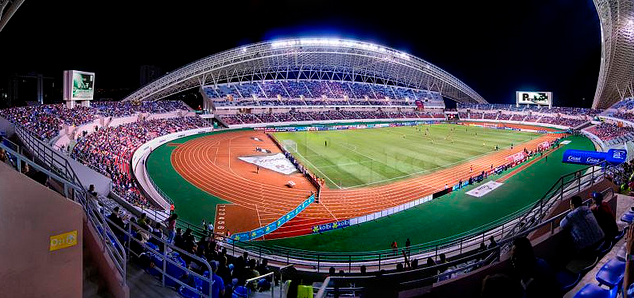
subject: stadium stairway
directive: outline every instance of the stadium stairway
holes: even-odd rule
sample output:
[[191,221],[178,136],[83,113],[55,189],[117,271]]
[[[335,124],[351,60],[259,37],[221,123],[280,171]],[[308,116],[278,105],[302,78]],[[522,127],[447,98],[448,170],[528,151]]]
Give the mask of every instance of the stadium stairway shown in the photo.
[[113,297],[108,291],[105,281],[100,277],[98,268],[92,260],[88,249],[84,247],[83,250],[83,262],[84,264],[83,269],[82,292],[82,297],[88,298],[99,297]]

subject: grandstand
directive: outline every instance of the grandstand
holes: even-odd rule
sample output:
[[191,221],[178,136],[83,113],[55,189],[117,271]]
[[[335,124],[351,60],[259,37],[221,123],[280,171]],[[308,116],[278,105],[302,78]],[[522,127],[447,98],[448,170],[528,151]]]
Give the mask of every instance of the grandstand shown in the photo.
[[[170,290],[159,295],[209,298],[213,280],[213,266],[232,292],[260,290],[272,296],[286,280],[302,281],[319,298],[341,290],[353,296],[372,295],[375,286],[383,287],[386,297],[428,295],[442,297],[475,296],[485,275],[511,271],[510,251],[515,239],[528,236],[541,256],[554,265],[560,284],[557,295],[571,291],[613,247],[623,245],[624,226],[633,220],[615,192],[629,183],[634,169],[630,164],[616,165],[605,163],[586,166],[561,164],[564,149],[605,150],[630,146],[634,136],[634,100],[626,98],[607,109],[523,107],[490,103],[455,77],[424,60],[390,48],[352,40],[292,39],[248,45],[203,58],[172,72],[139,89],[121,101],[97,102],[71,109],[59,104],[17,107],[0,110],[2,130],[12,133],[0,142],[0,170],[13,176],[24,174],[80,204],[86,217],[84,240],[113,297],[130,297],[129,276],[144,276]],[[618,236],[603,241],[588,259],[571,258],[563,248],[571,246],[558,222],[568,214],[569,198],[579,194],[587,198],[592,191],[603,192],[612,209],[623,215]],[[166,99],[184,89],[198,89],[203,98],[203,117],[181,101]],[[445,100],[457,101],[458,124],[446,124]],[[497,193],[477,200],[471,193],[498,182]],[[246,270],[256,270],[261,276],[251,280]],[[398,240],[399,246],[390,248],[388,236]],[[435,220],[436,226],[429,225],[421,215]],[[430,230],[419,234],[417,224]],[[416,241],[403,248],[405,238]],[[329,269],[345,271],[335,277]],[[535,185],[543,186],[544,193],[535,191]],[[174,235],[176,226],[184,233]]]
[[[144,184],[137,178],[130,161],[149,144],[158,140],[170,146],[178,146],[176,138],[212,128],[204,119],[191,113],[191,109],[179,101],[148,101],[135,104],[128,102],[97,102],[90,107],[70,109],[57,105],[13,108],[0,111],[3,118],[14,124],[20,138],[25,144],[46,144],[62,158],[77,160],[111,181],[111,189],[100,195],[100,206],[92,206],[86,201],[86,208],[103,222],[112,222],[97,229],[111,234],[107,245],[113,252],[124,245],[126,237],[133,240],[146,227],[130,221],[136,232],[119,231],[109,215],[114,206],[128,209],[129,214],[137,217],[144,213],[159,221],[170,215],[162,210],[170,207],[148,199],[156,195],[152,188],[159,191],[158,197],[169,198],[151,181]],[[377,93],[373,84],[335,83],[328,81],[313,81],[309,83],[300,80],[274,83],[279,87],[262,87],[270,82],[236,85],[205,86],[201,89],[214,103],[216,110],[242,108],[223,104],[226,100],[250,101],[252,113],[219,114],[215,116],[229,126],[241,127],[276,124],[333,123],[344,121],[443,121],[445,116],[442,108],[419,109],[416,101],[433,99],[418,97],[416,90],[393,87],[381,89],[380,94],[391,92],[395,99],[388,98],[385,105],[370,104],[356,107],[351,103],[371,99],[351,86],[359,85],[361,89]],[[569,129],[586,125],[582,132],[595,136],[608,148],[628,143],[634,136],[629,125],[605,123],[595,125],[589,115],[600,117],[612,111],[590,111],[572,108],[533,109],[529,111],[512,106],[479,104],[458,107],[458,114],[463,121],[476,123],[495,122],[510,127],[514,124],[529,124],[542,129],[559,128]],[[448,256],[450,268],[465,268],[436,274],[437,281],[469,274],[479,268],[492,268],[488,263],[494,263],[495,249],[479,250],[480,239],[494,237],[503,248],[515,237],[499,232],[513,226],[515,235],[528,233],[552,222],[552,218],[540,213],[541,221],[518,226],[529,211],[521,211],[519,217],[510,217],[508,222],[498,222],[442,244],[444,254]],[[389,257],[389,251],[364,253],[361,261],[346,253],[330,254],[330,261],[322,263],[315,269],[307,271],[313,274],[326,271],[328,267],[344,268],[354,278],[362,265],[370,271],[387,270],[404,281],[413,280],[411,284],[403,283],[406,289],[427,283],[415,277],[415,272],[435,267],[422,266],[399,273],[400,257]],[[236,241],[226,243],[226,235],[218,234],[216,239],[221,247],[233,249],[226,256],[230,259],[246,250],[252,252],[265,249],[272,265],[279,266],[286,262],[281,255],[289,255],[298,268],[316,262],[315,258],[322,257],[320,253],[299,253],[294,249],[278,251],[264,243],[240,242],[239,248],[234,252]],[[330,224],[328,220],[316,220],[305,217],[315,210],[309,206],[306,213],[294,219],[271,235],[275,238],[296,235],[303,229]],[[603,188],[609,180],[622,184],[623,177],[588,169],[582,176],[584,189]],[[186,270],[183,266],[199,257],[178,247],[174,247],[183,257],[170,257],[165,276],[179,276]],[[136,251],[125,252],[141,256],[140,252],[153,253],[166,239],[150,237],[155,240],[133,242]],[[438,244],[412,246],[415,258],[438,257]],[[204,287],[198,288],[180,280],[167,279],[166,286],[172,285],[182,293],[189,291],[205,291]],[[257,112],[259,102],[267,99],[267,93],[275,94],[274,106],[279,112]],[[73,188],[84,185],[79,177],[68,175],[57,179]],[[11,152],[10,164],[18,166],[20,154],[3,144],[4,151]],[[205,231],[181,219],[179,226],[192,229],[199,236]],[[415,205],[406,204],[387,208],[402,210],[416,206],[426,206],[422,200]],[[320,102],[317,109],[307,109],[295,103]],[[569,180],[564,179],[564,185],[582,185],[579,176]],[[55,172],[47,172],[59,166],[48,165],[37,170],[52,176]],[[435,287],[439,293],[454,293],[442,283]],[[562,197],[551,201],[547,195],[542,199],[554,205],[563,204]],[[313,92],[327,92],[335,98],[314,97]],[[192,272],[203,284],[206,277],[204,271]],[[596,175],[606,179],[599,186],[591,177]],[[163,276],[161,271],[148,270],[150,275]],[[217,198],[209,198],[221,206],[227,203]],[[623,112],[628,103],[620,103],[617,108]],[[161,262],[155,255],[150,258],[155,265]],[[556,237],[547,246],[560,245]],[[505,172],[497,166],[490,174]],[[376,258],[384,258],[379,268],[376,264]],[[433,91],[419,92],[434,97]],[[286,91],[286,98],[274,91]],[[567,187],[554,188],[553,194]],[[370,224],[379,219],[373,219],[360,226]],[[329,202],[325,193],[322,202]],[[617,114],[611,114],[611,118],[619,119]],[[218,232],[223,230],[215,221]],[[271,212],[267,218],[276,219]]]

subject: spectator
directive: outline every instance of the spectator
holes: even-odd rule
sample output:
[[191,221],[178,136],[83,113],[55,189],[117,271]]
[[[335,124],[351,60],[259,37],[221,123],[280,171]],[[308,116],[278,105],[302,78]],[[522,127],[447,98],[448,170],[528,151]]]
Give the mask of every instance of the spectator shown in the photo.
[[108,223],[110,227],[114,234],[118,237],[123,235],[123,232],[119,229],[124,229],[125,225],[123,221],[120,216],[120,210],[118,206],[116,206],[108,217],[108,218],[111,222]]
[[573,196],[570,201],[570,205],[571,211],[561,220],[560,225],[561,227],[570,231],[577,252],[584,255],[590,252],[599,245],[605,236],[590,209],[586,206],[582,205],[582,199],[578,196]]
[[215,261],[211,261],[210,264],[209,264],[212,270],[212,296],[210,297],[219,297],[224,296],[225,292],[225,288],[223,279],[219,276],[216,273],[218,269],[218,263]]
[[261,263],[257,266],[256,270],[261,274],[259,275],[264,275],[270,272],[270,268],[268,266],[268,260],[266,259],[262,259]]
[[179,216],[175,213],[174,213],[170,215],[166,221],[167,223],[168,236],[166,240],[169,244],[170,243],[174,240],[176,233],[176,221],[178,217]]
[[500,250],[496,241],[495,240],[494,236],[492,236],[488,239],[490,240],[489,246],[488,244],[487,249],[495,249],[490,253],[493,254],[495,255],[491,261],[494,262],[499,260],[500,252]]
[[526,237],[514,239],[513,244],[511,260],[514,270],[514,272],[517,276],[524,291],[524,297],[527,298],[537,297],[541,298],[554,297],[561,297],[560,289],[554,272],[544,260],[535,256],[530,242]]
[[[173,243],[174,243],[175,246],[182,249],[184,246],[184,239],[182,234],[182,230],[181,228],[177,228]],[[168,234],[169,236],[169,231]]]
[[612,240],[618,233],[618,227],[616,223],[616,219],[614,213],[610,207],[607,202],[603,202],[603,195],[598,192],[593,192],[591,196],[593,200],[593,204],[591,208],[592,212],[594,215],[598,224],[605,235],[605,240]]

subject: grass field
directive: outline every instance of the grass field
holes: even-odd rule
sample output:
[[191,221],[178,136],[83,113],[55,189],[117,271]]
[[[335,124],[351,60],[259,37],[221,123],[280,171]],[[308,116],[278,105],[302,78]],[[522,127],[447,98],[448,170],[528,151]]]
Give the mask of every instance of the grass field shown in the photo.
[[[590,140],[582,136],[571,136],[566,139],[572,142],[562,146],[550,155],[548,159],[542,159],[506,180],[502,186],[480,198],[467,195],[464,193],[482,184],[473,185],[401,212],[376,220],[346,228],[323,233],[284,239],[261,241],[260,245],[287,247],[316,251],[358,252],[388,249],[391,241],[397,241],[400,248],[409,237],[413,245],[434,241],[456,239],[462,234],[479,231],[479,227],[499,220],[538,201],[557,180],[561,176],[585,168],[580,165],[561,163],[563,152],[568,149],[587,150],[594,150],[594,145]],[[510,170],[499,175],[491,176],[486,180],[496,180],[509,174]]]
[[447,124],[437,124],[412,127],[395,127],[355,130],[295,132],[278,132],[273,135],[284,145],[312,172],[326,180],[326,184],[331,188],[344,188],[365,186],[374,184],[387,183],[414,175],[427,173],[455,165],[480,156],[493,152],[497,145],[500,149],[528,141],[539,136],[535,133],[502,130]]

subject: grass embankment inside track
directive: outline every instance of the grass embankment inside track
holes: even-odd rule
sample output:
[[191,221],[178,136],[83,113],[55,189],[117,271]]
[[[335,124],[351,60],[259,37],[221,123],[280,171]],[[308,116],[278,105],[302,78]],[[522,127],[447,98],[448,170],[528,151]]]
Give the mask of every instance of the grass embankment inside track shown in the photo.
[[295,155],[312,172],[325,179],[328,187],[333,188],[355,187],[389,183],[415,175],[424,174],[459,164],[494,151],[495,146],[505,148],[526,142],[539,136],[535,133],[462,126],[450,124],[436,124],[411,127],[393,127],[372,129],[329,131],[279,132],[273,135]]
[[167,195],[173,200],[176,212],[180,219],[195,225],[200,225],[203,218],[207,222],[214,220],[215,212],[215,208],[217,204],[224,204],[228,202],[210,194],[196,187],[183,178],[173,167],[171,160],[172,151],[177,148],[171,144],[181,144],[193,139],[206,136],[217,132],[200,134],[178,139],[164,144],[157,148],[151,153],[146,162],[148,174],[160,188]]
[[[465,192],[482,184],[476,184],[407,210],[384,218],[339,230],[318,234],[275,240],[261,241],[260,244],[268,246],[281,246],[316,251],[329,251],[356,252],[389,249],[391,241],[396,240],[401,248],[409,237],[413,245],[441,239],[450,239],[456,235],[472,230],[504,217],[538,201],[553,184],[563,175],[583,168],[583,166],[562,163],[562,154],[567,149],[594,150],[593,142],[582,136],[572,136],[567,138],[571,143],[561,147],[549,155],[547,159],[541,159],[505,181],[503,186],[480,198],[469,196]],[[509,170],[498,176],[491,177],[487,180],[496,180],[508,174],[513,170]]]

